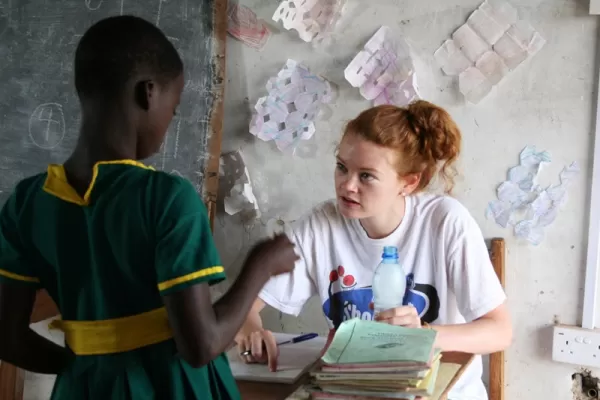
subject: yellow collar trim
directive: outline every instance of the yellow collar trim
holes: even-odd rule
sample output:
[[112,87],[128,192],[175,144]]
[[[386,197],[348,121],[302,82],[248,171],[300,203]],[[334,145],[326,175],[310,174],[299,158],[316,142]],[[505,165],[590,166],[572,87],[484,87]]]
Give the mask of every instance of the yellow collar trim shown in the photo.
[[63,331],[65,335],[65,341],[70,348],[77,356],[111,354],[129,351],[165,341],[172,338],[172,332],[170,328],[166,309],[162,307],[151,311],[131,316],[114,319],[93,321],[75,321],[55,320],[50,323],[49,328]]
[[152,170],[154,169],[137,161],[125,159],[127,160],[122,160],[104,161],[96,163],[93,167],[92,179],[86,192],[82,198],[72,186],[68,182],[63,165],[55,164],[49,165],[47,171],[47,177],[44,185],[43,190],[50,194],[68,202],[83,206],[89,205],[90,197],[98,175],[98,169],[99,165],[109,165],[114,164],[129,165]]

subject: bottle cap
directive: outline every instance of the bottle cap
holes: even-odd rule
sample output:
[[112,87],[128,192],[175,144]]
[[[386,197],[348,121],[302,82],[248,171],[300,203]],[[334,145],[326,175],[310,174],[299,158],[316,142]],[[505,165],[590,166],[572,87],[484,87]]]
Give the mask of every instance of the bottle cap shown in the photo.
[[385,246],[383,250],[383,258],[398,258],[398,250],[396,246]]

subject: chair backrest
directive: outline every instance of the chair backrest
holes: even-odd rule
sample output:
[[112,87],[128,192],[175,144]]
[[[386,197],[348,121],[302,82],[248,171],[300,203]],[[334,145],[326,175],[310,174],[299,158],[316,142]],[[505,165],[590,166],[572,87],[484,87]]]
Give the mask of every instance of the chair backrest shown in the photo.
[[[489,379],[488,384],[489,400],[504,400],[504,388],[505,384],[504,379],[504,352],[498,352],[489,355]],[[498,277],[503,287],[505,287],[505,241],[501,238],[493,238],[491,242],[489,250],[491,262]]]

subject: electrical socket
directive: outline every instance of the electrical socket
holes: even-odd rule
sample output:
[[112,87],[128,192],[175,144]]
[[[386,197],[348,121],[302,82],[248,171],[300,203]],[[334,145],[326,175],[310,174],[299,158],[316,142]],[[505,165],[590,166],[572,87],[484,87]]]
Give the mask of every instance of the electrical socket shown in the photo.
[[600,367],[600,330],[591,330],[582,328],[577,326],[555,325],[553,332],[553,337],[552,358],[554,361],[593,367]]

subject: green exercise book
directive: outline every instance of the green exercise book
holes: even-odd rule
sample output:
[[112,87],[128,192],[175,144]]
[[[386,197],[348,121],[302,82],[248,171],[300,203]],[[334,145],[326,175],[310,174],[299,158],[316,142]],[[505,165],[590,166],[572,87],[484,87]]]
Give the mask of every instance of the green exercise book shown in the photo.
[[338,328],[332,341],[322,359],[325,365],[349,368],[364,367],[389,367],[397,365],[414,366],[431,366],[435,353],[433,348],[436,337],[436,331],[429,329],[405,328],[378,322],[358,319],[353,319],[343,322]]

